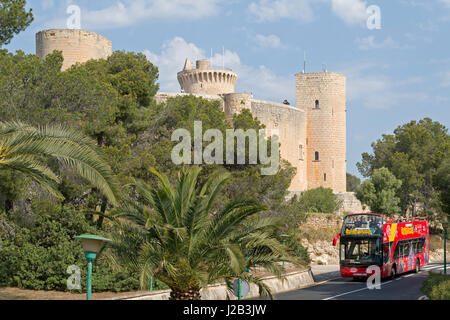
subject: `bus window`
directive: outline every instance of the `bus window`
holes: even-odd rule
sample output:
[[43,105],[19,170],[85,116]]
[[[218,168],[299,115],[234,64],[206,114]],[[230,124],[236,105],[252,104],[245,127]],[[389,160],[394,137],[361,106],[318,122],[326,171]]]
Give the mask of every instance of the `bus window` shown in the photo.
[[393,258],[395,259],[399,258],[399,254],[401,243],[402,242],[397,242],[397,244],[395,248]]
[[419,254],[423,252],[424,244],[425,240],[426,239],[423,238],[419,239],[419,240],[417,244],[417,247],[416,254]]
[[390,245],[393,243],[386,243],[385,245],[384,243],[383,250],[383,263],[385,263],[389,261],[390,259]]
[[409,241],[405,241],[403,245],[402,257],[406,257],[409,256],[410,250],[410,243]]
[[381,239],[350,239],[348,240],[341,240],[341,248],[340,257],[341,263],[346,264],[350,263],[362,265],[369,265],[374,264],[379,265],[381,262],[381,244],[380,246]]

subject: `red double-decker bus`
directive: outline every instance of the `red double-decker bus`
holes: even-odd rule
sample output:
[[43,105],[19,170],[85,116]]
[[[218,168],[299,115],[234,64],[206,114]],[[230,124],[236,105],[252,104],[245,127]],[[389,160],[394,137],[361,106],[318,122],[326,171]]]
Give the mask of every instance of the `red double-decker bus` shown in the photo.
[[367,267],[375,265],[380,267],[381,278],[389,277],[393,278],[397,275],[412,270],[419,272],[421,267],[429,263],[430,240],[428,218],[414,218],[407,220],[403,218],[395,219],[387,218],[380,214],[368,213],[357,213],[347,215],[344,220],[341,231],[334,239],[333,245],[336,245],[339,238],[340,268],[341,277],[366,278],[374,272],[367,272]]

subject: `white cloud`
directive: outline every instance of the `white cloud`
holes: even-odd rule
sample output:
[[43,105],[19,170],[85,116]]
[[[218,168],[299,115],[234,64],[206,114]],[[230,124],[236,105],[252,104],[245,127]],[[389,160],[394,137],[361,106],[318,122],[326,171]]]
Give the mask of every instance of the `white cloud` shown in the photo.
[[144,20],[152,19],[156,20],[167,19],[179,19],[194,20],[206,17],[217,15],[220,10],[218,4],[223,0],[128,0],[121,0],[108,7],[98,10],[89,11],[84,9],[82,11],[82,18],[83,28],[109,29],[133,25]]
[[358,44],[358,48],[362,50],[376,49],[385,48],[400,48],[399,44],[395,41],[389,36],[384,40],[380,42],[376,42],[375,37],[373,36],[367,36],[369,37],[361,38],[357,38],[355,42]]
[[257,34],[254,38],[254,40],[259,47],[266,48],[279,48],[283,47],[283,46],[279,37],[275,35],[271,34],[272,35],[265,35]]
[[384,74],[385,68],[382,66],[374,64],[357,64],[342,71],[347,77],[347,97],[348,101],[369,109],[388,109],[397,106],[403,106],[408,104],[408,101],[424,101],[430,97],[425,93],[412,90],[412,84],[422,83],[423,79],[419,77],[413,77],[405,79],[401,81],[395,80]]
[[368,16],[366,11],[367,9],[367,4],[365,1],[357,0],[331,0],[332,7],[332,11],[345,22],[348,24],[359,24],[367,20]]
[[256,22],[270,22],[277,21],[281,19],[296,19],[304,23],[312,22],[315,17],[313,8],[313,5],[322,4],[330,4],[333,13],[348,24],[361,24],[366,21],[368,17],[367,11],[367,2],[360,0],[278,0],[274,1],[264,0],[260,0],[257,2],[252,2],[248,7],[248,11],[254,18]]
[[438,0],[445,5],[445,6],[450,7],[450,0]]
[[42,0],[41,2],[41,6],[43,9],[47,9],[55,7],[54,6],[54,0]]
[[186,58],[189,58],[194,64],[196,60],[204,58],[204,51],[193,44],[186,42],[182,37],[176,37],[171,40],[164,43],[160,55],[153,53],[148,50],[144,51],[148,59],[159,68],[161,91],[168,91],[179,92],[180,90],[177,79],[177,73],[182,70]]
[[[222,67],[222,63],[227,68],[231,68],[238,76],[238,80],[236,88],[236,92],[244,92],[253,93],[255,98],[280,102],[287,98],[290,102],[295,102],[295,80],[292,75],[286,76],[278,75],[265,66],[253,67],[242,63],[238,54],[229,50],[225,50],[224,54],[216,53],[211,60],[211,65]],[[182,37],[177,37],[165,42],[159,54],[146,50],[144,53],[152,63],[158,66],[159,70],[161,91],[178,92],[181,90],[177,80],[177,73],[182,70],[186,58],[189,58],[195,66],[195,60],[211,58],[206,55],[206,51],[191,43],[186,42]]]
[[259,3],[253,2],[251,3],[248,8],[249,13],[254,16],[257,22],[270,22],[277,21],[281,19],[286,18],[297,19],[302,22],[311,22],[314,18],[312,9],[310,5],[310,0],[279,0],[273,1],[263,0],[259,0]]

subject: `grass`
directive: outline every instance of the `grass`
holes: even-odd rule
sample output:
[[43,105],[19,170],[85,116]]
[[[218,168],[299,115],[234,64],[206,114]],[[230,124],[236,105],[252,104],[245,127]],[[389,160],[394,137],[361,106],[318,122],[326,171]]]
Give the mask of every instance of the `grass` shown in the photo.
[[427,295],[431,300],[450,300],[450,275],[445,275],[437,273],[429,272],[429,276],[424,282],[421,289],[423,293]]

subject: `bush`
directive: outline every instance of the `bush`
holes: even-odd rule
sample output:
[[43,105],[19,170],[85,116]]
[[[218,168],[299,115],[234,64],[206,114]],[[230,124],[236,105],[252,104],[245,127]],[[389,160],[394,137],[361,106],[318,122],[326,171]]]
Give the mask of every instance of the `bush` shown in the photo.
[[429,272],[429,276],[424,282],[421,289],[423,293],[428,296],[432,300],[450,300],[450,276],[431,272]]
[[[301,244],[301,235],[298,230],[294,229],[292,229],[287,232],[286,242],[285,243],[291,255],[296,257],[300,259],[301,263],[305,266],[309,265],[310,261],[309,255],[306,248]],[[279,241],[282,241],[281,237]]]
[[[40,202],[34,209],[31,221],[25,226],[19,221],[23,220],[20,212],[15,212],[10,219],[3,217],[14,230],[14,236],[9,236],[4,233],[0,233],[0,238],[2,245],[0,252],[0,286],[15,286],[25,289],[67,291],[67,280],[71,275],[67,273],[67,269],[71,264],[80,267],[82,291],[85,291],[87,269],[84,254],[79,240],[73,239],[73,236],[85,233],[99,233],[93,225],[89,223],[84,214],[72,207],[64,207],[46,202]],[[123,272],[113,272],[107,260],[100,255],[93,265],[93,288],[94,292],[109,291],[127,291],[139,289],[138,276]]]
[[299,209],[301,212],[312,213],[333,213],[337,211],[342,205],[342,203],[333,192],[332,189],[320,187],[319,188],[308,190],[304,192],[301,196],[299,200]]

